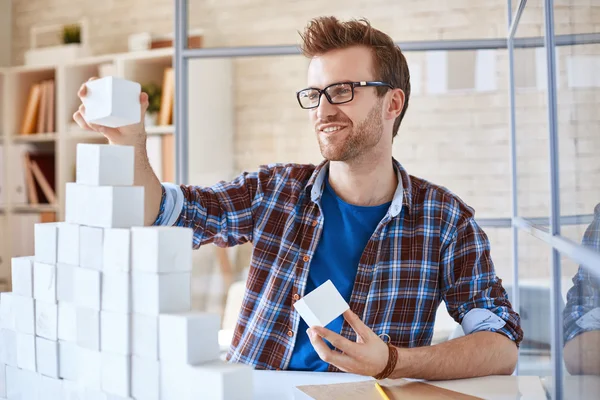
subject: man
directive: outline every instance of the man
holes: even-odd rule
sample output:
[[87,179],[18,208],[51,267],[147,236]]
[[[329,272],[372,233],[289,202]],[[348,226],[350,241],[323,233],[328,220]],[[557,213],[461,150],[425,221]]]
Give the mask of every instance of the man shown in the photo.
[[[194,245],[231,246],[247,242],[253,243],[253,254],[243,303],[228,358],[263,369],[286,369],[320,371],[344,371],[383,378],[451,379],[513,372],[522,335],[519,317],[512,309],[490,258],[488,238],[474,221],[474,211],[446,189],[409,175],[392,156],[392,142],[407,108],[410,94],[409,72],[405,58],[389,36],[371,27],[367,21],[341,22],[332,17],[311,20],[303,35],[303,51],[311,60],[308,72],[308,87],[296,93],[299,105],[309,114],[325,161],[318,166],[289,164],[265,166],[253,173],[243,173],[231,183],[223,182],[209,188],[160,184],[147,161],[143,124],[116,130],[85,124],[82,107],[73,117],[82,127],[102,131],[111,143],[133,145],[137,150],[135,183],[146,188],[146,224],[187,226],[194,229]],[[293,307],[293,303],[330,278],[352,309],[327,327],[307,327]],[[435,316],[440,300],[444,300],[451,315],[462,325],[467,336],[430,347]],[[140,99],[145,107],[148,99],[143,93]]]

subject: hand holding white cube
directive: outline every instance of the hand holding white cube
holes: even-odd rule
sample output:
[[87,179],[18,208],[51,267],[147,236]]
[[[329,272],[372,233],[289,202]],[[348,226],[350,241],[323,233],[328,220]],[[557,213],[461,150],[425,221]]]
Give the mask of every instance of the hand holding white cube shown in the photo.
[[294,307],[309,327],[316,326],[324,327],[350,308],[339,292],[330,280],[329,280],[305,296],[301,299],[294,303]]
[[141,120],[141,106],[140,102],[141,86],[139,83],[130,81],[120,78],[111,76],[86,82],[87,92],[82,101],[85,108],[84,119],[89,123],[115,128],[139,123]]

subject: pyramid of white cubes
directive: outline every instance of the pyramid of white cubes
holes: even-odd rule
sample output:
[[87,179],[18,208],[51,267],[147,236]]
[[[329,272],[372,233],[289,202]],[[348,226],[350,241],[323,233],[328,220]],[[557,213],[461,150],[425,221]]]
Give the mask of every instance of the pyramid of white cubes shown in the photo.
[[12,293],[0,293],[0,399],[44,400],[73,399],[115,400],[120,399],[154,400],[219,399],[252,399],[252,370],[248,366],[224,363],[219,358],[218,331],[221,323],[218,315],[191,311],[192,229],[177,227],[144,227],[144,204],[143,187],[134,187],[134,148],[125,146],[81,144],[77,148],[77,182],[66,184],[66,222],[36,224],[35,229],[35,256],[12,258]]

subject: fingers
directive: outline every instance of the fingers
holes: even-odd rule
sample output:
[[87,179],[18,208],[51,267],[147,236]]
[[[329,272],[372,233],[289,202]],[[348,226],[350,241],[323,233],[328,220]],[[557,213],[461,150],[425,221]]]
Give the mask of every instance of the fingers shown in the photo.
[[140,96],[140,100],[142,115],[145,113],[149,105],[149,98],[147,94],[148,93],[142,92]]
[[364,342],[368,341],[369,339],[377,336],[368,326],[364,324],[356,314],[349,308],[343,315],[345,319],[357,334],[362,338]]
[[93,130],[87,123],[84,118],[82,113],[79,110],[73,114],[73,118],[76,123],[77,123],[79,127],[88,130]]
[[330,330],[325,328],[315,326],[309,330],[311,330],[318,335],[330,342],[333,346],[341,351],[346,354],[351,356],[355,356],[356,352],[356,348],[357,344]]
[[[81,97],[85,97],[87,93],[87,87],[85,83],[83,83],[80,87],[78,92],[78,96],[81,98]],[[92,77],[88,79],[87,82],[98,79],[96,78],[98,77]]]
[[307,332],[311,342],[315,350],[321,359],[325,362],[333,365],[345,372],[350,372],[357,373],[362,370],[360,363],[346,354],[341,353],[331,349],[329,347],[319,335],[311,328]]

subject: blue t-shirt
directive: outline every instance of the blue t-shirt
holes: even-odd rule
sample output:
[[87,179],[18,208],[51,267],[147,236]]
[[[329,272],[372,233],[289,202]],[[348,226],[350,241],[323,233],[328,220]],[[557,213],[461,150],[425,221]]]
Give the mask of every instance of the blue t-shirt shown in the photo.
[[[378,224],[384,217],[391,203],[370,207],[352,205],[345,202],[337,196],[329,184],[327,176],[321,202],[324,218],[324,225],[322,235],[311,262],[305,294],[307,294],[328,280],[332,282],[346,301],[350,301],[359,261],[366,245]],[[291,360],[287,369],[294,370],[317,371],[327,371],[329,365],[321,360],[315,351],[306,332],[308,328],[305,322],[301,319]],[[340,316],[325,327],[336,333],[340,333],[344,319]]]

